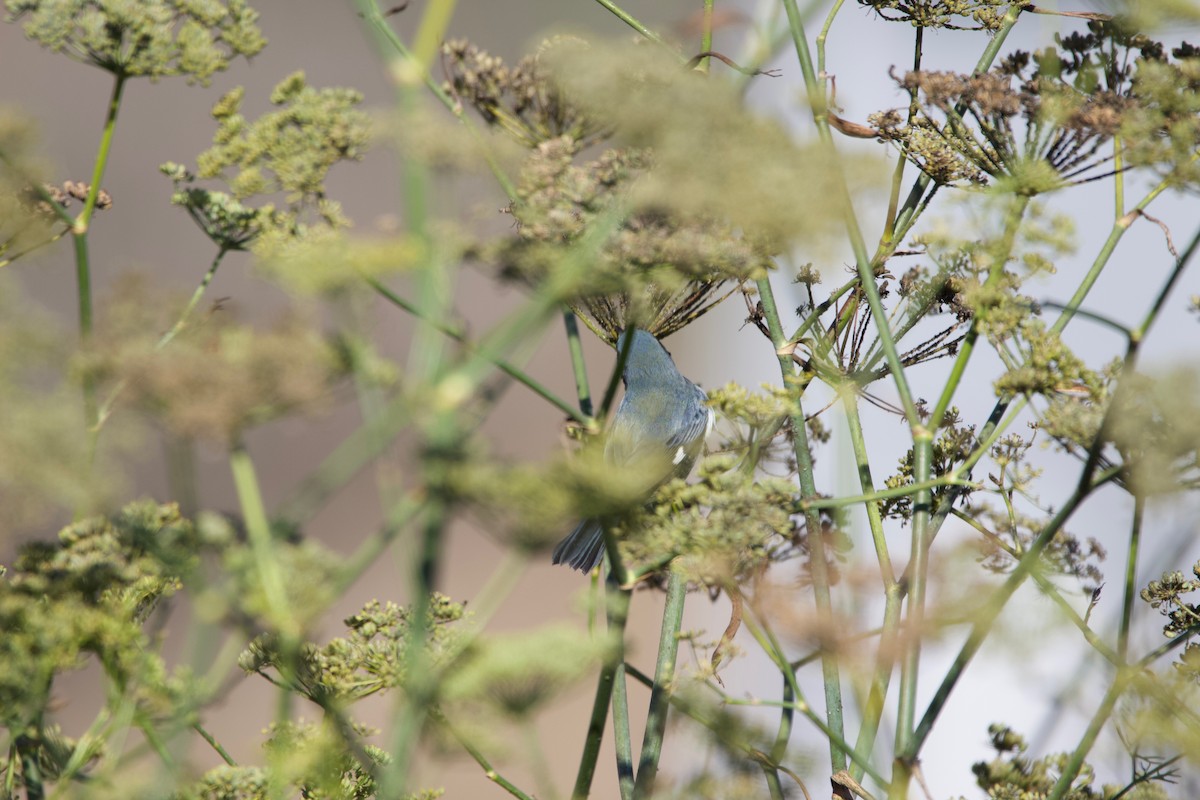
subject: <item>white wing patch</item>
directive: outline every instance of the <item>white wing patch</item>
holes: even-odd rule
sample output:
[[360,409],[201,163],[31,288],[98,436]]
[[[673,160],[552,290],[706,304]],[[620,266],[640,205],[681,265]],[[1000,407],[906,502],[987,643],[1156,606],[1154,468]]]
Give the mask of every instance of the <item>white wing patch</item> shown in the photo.
[[677,449],[673,459],[673,464],[677,465],[681,463],[685,458],[687,454],[684,447],[680,445]]
[[715,422],[715,413],[711,408],[707,410],[707,420],[705,432],[705,438],[707,438],[712,432]]

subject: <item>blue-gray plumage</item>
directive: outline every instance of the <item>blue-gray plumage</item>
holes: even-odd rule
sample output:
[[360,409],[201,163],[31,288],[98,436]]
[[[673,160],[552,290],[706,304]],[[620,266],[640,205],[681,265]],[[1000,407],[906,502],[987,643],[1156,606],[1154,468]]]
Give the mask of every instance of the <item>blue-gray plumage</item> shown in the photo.
[[[631,337],[622,376],[626,391],[609,430],[605,451],[605,461],[617,467],[663,464],[666,471],[659,483],[689,474],[713,423],[713,412],[705,406],[706,396],[701,389],[679,373],[670,355],[651,333],[637,328],[624,332],[617,342],[618,354],[624,349],[627,335]],[[584,520],[553,550],[553,564],[565,563],[586,573],[597,566],[604,556],[603,528],[598,520]]]

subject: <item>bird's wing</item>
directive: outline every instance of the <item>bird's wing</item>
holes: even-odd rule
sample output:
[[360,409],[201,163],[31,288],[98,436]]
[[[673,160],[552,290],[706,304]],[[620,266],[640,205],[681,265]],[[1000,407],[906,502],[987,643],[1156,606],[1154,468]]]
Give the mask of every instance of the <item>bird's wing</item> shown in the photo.
[[[686,462],[689,468],[711,426],[712,411],[704,405],[707,396],[699,388],[692,385],[695,396],[695,402],[669,409],[668,413],[662,414],[663,407],[675,398],[642,397],[642,402],[648,405],[640,409],[626,408],[624,402],[614,420],[606,448],[606,456],[611,463],[621,465],[636,463],[643,460],[660,459],[677,467]],[[635,429],[635,420],[645,421],[657,418],[654,425]]]

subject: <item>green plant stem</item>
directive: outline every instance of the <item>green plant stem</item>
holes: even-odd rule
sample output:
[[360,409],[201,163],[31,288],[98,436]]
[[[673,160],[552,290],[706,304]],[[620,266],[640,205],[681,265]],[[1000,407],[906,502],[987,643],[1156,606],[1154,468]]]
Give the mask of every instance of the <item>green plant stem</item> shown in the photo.
[[[884,252],[890,252],[896,247],[896,221],[899,208],[899,197],[908,156],[907,146],[901,142],[896,166],[894,170],[887,212],[882,236],[877,254]],[[923,51],[924,27],[919,25],[915,28],[913,64],[912,71],[919,71],[922,65]],[[918,90],[915,85],[909,91],[910,100],[907,117],[907,123],[910,127],[918,110]]]
[[[367,284],[376,292],[390,303],[422,320],[444,335],[467,346],[469,350],[473,352],[478,349],[461,330],[425,314],[418,305],[400,296],[374,278],[365,278]],[[499,359],[491,360],[494,365],[507,375],[520,383],[573,419],[583,424],[587,423],[590,417],[586,412],[582,413],[525,372],[507,361]]]
[[614,729],[614,746],[616,761],[619,794],[622,800],[633,800],[635,784],[635,774],[633,762],[631,729],[629,713],[628,692],[625,667],[623,663],[618,665],[614,674],[611,704]]
[[1129,634],[1134,602],[1138,594],[1137,575],[1137,566],[1145,507],[1145,500],[1141,492],[1135,492],[1133,518],[1128,543],[1121,617],[1118,634],[1117,653],[1121,662],[1125,662],[1128,657]]
[[[705,53],[712,51],[713,45],[713,22],[714,0],[704,0],[700,52]],[[699,73],[708,74],[711,58],[707,56],[699,61],[695,68]]]
[[807,511],[825,509],[844,508],[863,503],[870,504],[881,500],[914,495],[936,488],[948,486],[963,486],[971,488],[978,488],[979,484],[964,480],[953,473],[947,473],[946,475],[917,483],[913,483],[860,495],[802,500],[793,505],[797,511]]
[[430,634],[430,595],[434,587],[448,510],[444,497],[430,497],[425,510],[425,517],[412,570],[412,595],[410,599],[409,631],[405,641],[404,661],[406,680],[406,694],[395,713],[395,731],[390,754],[392,760],[381,779],[381,796],[403,796],[408,789],[413,758],[429,712],[435,702],[438,682],[427,651]]
[[490,169],[510,201],[515,201],[518,197],[516,186],[507,175],[487,142],[478,129],[467,116],[461,102],[447,93],[426,67],[422,68],[416,56],[391,28],[381,12],[377,0],[354,0],[367,25],[381,57],[388,65],[393,75],[414,70],[426,87],[466,128],[480,149]]
[[156,345],[156,350],[164,347],[178,335],[185,327],[190,316],[207,290],[225,256],[229,252],[227,248],[221,246],[213,259],[210,266],[192,295],[180,316],[170,330],[164,334]]
[[[862,722],[854,749],[860,753],[872,754],[881,721],[894,661],[893,655],[899,627],[902,595],[889,554],[878,500],[865,501],[868,522],[884,588],[885,604],[880,640],[876,656],[876,664],[866,702],[863,709]],[[865,495],[875,494],[866,443],[860,417],[857,392],[850,387],[841,392],[860,485]],[[863,771],[859,764],[850,764],[850,774],[857,780],[862,781]]]
[[611,0],[595,0],[602,6],[631,28],[644,37],[674,54],[682,63],[684,59],[663,39],[656,33]]
[[579,409],[585,419],[579,421],[584,422],[593,417],[593,405],[584,355],[576,315],[569,309],[563,309],[563,316],[572,368],[577,394]]
[[[1040,591],[1052,600],[1064,615],[1083,635],[1086,641],[1102,656],[1116,667],[1124,667],[1124,659],[1100,639],[1081,616],[1073,609],[1056,586],[1036,570],[1032,570],[1031,576]],[[1019,559],[1021,554],[1005,544],[992,532],[983,526],[978,520],[956,508],[952,513],[956,518],[978,531],[988,540],[1002,549],[1015,559]]]
[[860,765],[865,774],[882,785],[887,784],[869,762],[869,756],[858,752],[818,714],[814,711],[801,690],[791,665],[773,633],[762,619],[749,614],[743,619],[747,629],[783,675],[790,686],[795,700],[792,707],[810,721],[830,742],[832,746],[837,746],[852,762]]
[[[915,223],[931,180],[926,173],[920,172],[896,218],[896,226],[898,230],[892,241],[899,242]],[[1008,9],[973,70],[973,74],[979,75],[989,70],[1010,32],[1017,22],[1024,6],[1014,2]],[[956,112],[961,113],[961,109],[955,107]]]
[[[116,122],[121,103],[126,78],[122,75],[115,75],[113,81],[113,87],[107,108],[105,122],[93,168],[91,183],[83,208],[73,222],[72,234],[74,241],[79,329],[81,341],[86,344],[92,334],[93,322],[91,275],[87,236],[111,150]],[[89,429],[95,429],[97,414],[94,377],[85,374],[83,381],[85,417]],[[92,436],[92,448],[95,448],[95,432]]]
[[[987,319],[989,308],[977,309],[972,319],[968,332],[959,346],[959,350],[949,376],[929,419],[928,427],[933,431],[939,428],[961,382],[978,340],[981,326]],[[1012,254],[1016,235],[1022,222],[1030,201],[1028,196],[1017,196],[1008,210],[1002,237],[992,257],[992,263],[981,291],[987,292],[997,286],[1003,277],[1006,266]]]
[[520,800],[534,800],[533,796],[526,793],[498,772],[480,750],[471,743],[469,739],[447,720],[444,715],[435,709],[431,709],[431,716],[448,731],[470,756],[484,771],[485,777],[512,795]]
[[[155,351],[163,349],[185,328],[188,319],[207,289],[228,250],[227,248],[220,248],[180,316],[171,328],[161,336],[155,346]],[[122,380],[111,390],[97,411],[93,431],[98,431],[111,415],[116,401],[127,386],[126,381]]]
[[823,25],[815,40],[815,47],[817,55],[817,65],[818,77],[823,78],[826,74],[826,42],[833,23],[843,5],[844,0],[835,0],[826,17]]
[[236,442],[228,458],[249,542],[271,618],[270,622],[283,636],[293,638],[299,635],[299,628],[289,610],[283,577],[275,550],[275,544],[262,498],[256,472],[252,461],[242,442]]
[[1063,766],[1058,779],[1045,800],[1063,800],[1079,772],[1098,735],[1110,717],[1118,701],[1130,682],[1130,677],[1124,669],[1118,671],[1117,675],[1090,721],[1080,741]]
[[200,722],[193,723],[192,728],[206,741],[228,766],[236,767],[237,763],[213,735],[205,729],[205,728]]
[[782,800],[784,794],[780,778],[778,765],[782,762],[786,754],[794,721],[794,706],[795,698],[792,692],[791,684],[785,676],[783,680],[781,712],[776,734],[770,753],[770,761],[761,765],[773,800]]
[[961,676],[991,630],[992,626],[1007,602],[1033,570],[1043,551],[1092,491],[1121,472],[1122,467],[1113,467],[1103,472],[1096,481],[1091,480],[1090,469],[1085,466],[1078,487],[1054,517],[1046,525],[1018,562],[1009,576],[983,607],[964,644],[944,677],[905,750],[898,753],[897,759],[902,765],[911,766],[916,760],[922,746]]
[[598,680],[587,732],[576,779],[571,796],[572,800],[584,800],[589,794],[601,745],[606,720],[619,667],[624,665],[624,634],[632,590],[619,588],[615,583],[607,583],[606,602],[608,610],[608,633],[612,640],[614,651],[602,666]]
[[393,400],[373,419],[361,426],[343,440],[317,467],[313,472],[303,479],[277,509],[276,518],[298,525],[308,520],[339,490],[358,472],[387,449],[398,434],[411,422],[412,416],[408,398],[402,396]]
[[[793,450],[796,457],[802,503],[810,503],[817,497],[811,451],[808,440],[806,421],[801,402],[802,386],[797,386],[793,360],[790,354],[780,354],[785,342],[778,311],[769,279],[764,278],[756,282],[763,311],[776,353],[783,385],[791,389],[795,406],[791,421],[792,427]],[[810,566],[818,618],[825,624],[832,625],[833,616],[825,541],[819,513],[811,506],[804,511],[810,551]],[[840,739],[844,737],[841,683],[836,654],[825,648],[821,657],[828,726]],[[831,739],[829,745],[832,772],[844,771],[846,763],[844,750]]]
[[887,318],[875,280],[874,267],[866,249],[865,241],[858,223],[843,171],[834,146],[827,118],[828,110],[823,85],[818,80],[809,50],[801,14],[795,0],[783,0],[797,56],[803,75],[814,122],[831,170],[835,177],[836,202],[841,208],[851,246],[854,253],[861,285],[875,321],[879,340],[885,354],[906,417],[914,432],[920,431],[922,425]]
[[653,685],[634,790],[633,798],[648,798],[652,796],[656,780],[666,726],[670,696],[673,692],[673,685],[681,625],[686,596],[687,579],[676,567],[669,570],[666,596]]
[[[921,490],[914,497],[913,504],[911,557],[908,572],[907,614],[905,623],[908,635],[904,641],[898,697],[896,736],[896,749],[899,754],[908,752],[915,725],[917,689],[925,608],[929,549],[934,529],[931,524],[932,494],[931,490]],[[940,427],[973,353],[981,327],[987,317],[987,308],[976,311],[939,399],[925,427],[914,437],[913,462],[913,482],[920,483],[930,480],[934,432]],[[1014,245],[1016,235],[1029,203],[1029,197],[1016,197],[1006,217],[1004,232],[993,256],[991,268],[983,286],[984,291],[994,288],[1002,278]]]

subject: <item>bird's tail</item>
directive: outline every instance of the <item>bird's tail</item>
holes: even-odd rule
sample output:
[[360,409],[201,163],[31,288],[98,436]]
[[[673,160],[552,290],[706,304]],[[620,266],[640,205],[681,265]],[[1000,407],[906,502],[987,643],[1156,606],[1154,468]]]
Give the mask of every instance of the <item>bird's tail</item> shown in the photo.
[[555,547],[552,556],[553,565],[564,563],[583,572],[589,572],[601,563],[604,553],[604,542],[603,529],[597,521],[586,520],[581,523]]

